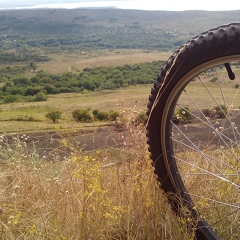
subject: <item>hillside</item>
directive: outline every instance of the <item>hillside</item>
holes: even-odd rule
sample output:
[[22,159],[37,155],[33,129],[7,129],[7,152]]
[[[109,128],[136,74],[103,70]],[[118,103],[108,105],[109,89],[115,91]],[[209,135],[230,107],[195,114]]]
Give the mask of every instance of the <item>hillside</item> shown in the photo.
[[125,48],[133,48],[156,49],[167,50],[175,48],[191,37],[203,31],[215,26],[239,20],[240,11],[211,12],[205,11],[185,11],[181,12],[161,11],[120,10],[118,9],[89,9],[59,10],[27,10],[1,11],[0,18],[0,45],[3,50],[14,48],[19,49],[31,47],[37,47],[80,50],[86,49]]

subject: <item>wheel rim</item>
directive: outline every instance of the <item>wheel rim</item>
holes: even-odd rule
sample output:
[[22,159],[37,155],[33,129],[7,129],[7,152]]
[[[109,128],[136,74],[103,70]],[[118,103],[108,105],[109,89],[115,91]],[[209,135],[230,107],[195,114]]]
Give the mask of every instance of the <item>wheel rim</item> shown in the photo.
[[[233,55],[212,60],[199,66],[191,71],[178,82],[172,91],[165,105],[161,126],[161,141],[163,145],[165,164],[168,170],[169,176],[176,192],[180,195],[184,205],[189,209],[196,209],[200,214],[217,233],[221,239],[236,239],[240,234],[240,228],[239,224],[240,220],[240,182],[239,178],[240,172],[240,116],[240,96],[239,89],[236,84],[240,83],[240,64],[233,67],[238,76],[237,80],[231,81],[226,78],[227,74],[225,69],[221,69],[221,64],[238,60],[240,59],[240,55]],[[202,95],[204,99],[198,98]]]

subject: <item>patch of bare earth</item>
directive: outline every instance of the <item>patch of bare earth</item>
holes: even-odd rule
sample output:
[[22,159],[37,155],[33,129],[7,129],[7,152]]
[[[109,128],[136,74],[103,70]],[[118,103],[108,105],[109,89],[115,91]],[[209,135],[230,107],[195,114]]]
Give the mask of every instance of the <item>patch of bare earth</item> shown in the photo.
[[[94,129],[86,130],[81,130],[72,132],[60,131],[38,132],[16,135],[7,135],[6,142],[10,145],[14,145],[16,137],[21,141],[23,141],[26,143],[26,147],[30,153],[34,153],[38,155],[42,158],[43,157],[47,160],[66,159],[73,150],[90,151],[99,149],[112,147],[117,148],[123,148],[125,139],[128,137],[129,133],[127,130],[121,130],[121,131],[114,126],[106,126],[104,127],[99,127]],[[3,146],[6,143],[2,143]]]

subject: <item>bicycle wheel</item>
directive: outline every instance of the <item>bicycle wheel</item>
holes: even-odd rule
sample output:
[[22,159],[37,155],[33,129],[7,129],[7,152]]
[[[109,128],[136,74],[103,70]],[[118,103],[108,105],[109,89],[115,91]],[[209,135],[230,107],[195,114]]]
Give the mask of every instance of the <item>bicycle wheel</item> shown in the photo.
[[240,163],[240,96],[239,92],[240,82],[240,23],[233,23],[212,29],[193,38],[177,50],[164,65],[151,91],[148,106],[147,133],[150,155],[161,187],[165,192],[175,212],[185,217],[196,234],[196,239],[208,239],[212,240],[221,239],[239,239],[240,233]]

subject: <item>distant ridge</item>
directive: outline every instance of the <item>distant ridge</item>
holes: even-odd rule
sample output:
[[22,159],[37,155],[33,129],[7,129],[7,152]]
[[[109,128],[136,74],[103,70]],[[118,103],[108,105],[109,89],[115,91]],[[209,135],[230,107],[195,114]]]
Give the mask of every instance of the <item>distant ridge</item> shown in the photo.
[[65,9],[31,10],[2,10],[0,16],[0,36],[3,36],[1,45],[4,49],[9,45],[11,41],[16,41],[11,45],[20,46],[24,45],[33,47],[40,46],[53,46],[74,45],[80,48],[133,48],[170,49],[175,48],[191,37],[201,32],[213,27],[231,22],[240,21],[240,10],[230,11],[168,11],[123,10],[121,9],[103,8],[88,9],[77,9],[69,10]]

